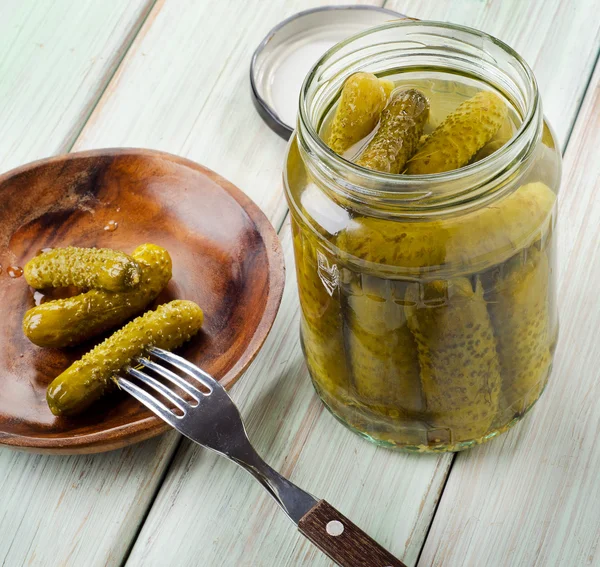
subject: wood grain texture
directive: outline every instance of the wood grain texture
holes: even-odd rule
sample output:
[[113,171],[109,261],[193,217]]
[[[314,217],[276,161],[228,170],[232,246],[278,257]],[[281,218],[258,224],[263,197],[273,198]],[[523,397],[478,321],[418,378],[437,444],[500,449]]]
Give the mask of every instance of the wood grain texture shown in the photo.
[[263,210],[276,226],[280,226],[287,210],[281,188],[281,169],[287,144],[271,131],[255,110],[250,93],[249,67],[252,53],[269,30],[287,16],[318,5],[358,3],[381,5],[379,0],[356,2],[344,0],[281,0],[277,2],[246,1],[242,8],[237,0],[209,1],[167,0],[156,6],[75,145],[75,149],[123,146],[149,147],[185,156],[216,171],[246,192]]
[[562,0],[486,0],[387,0],[385,7],[399,11],[416,18],[454,22],[476,28],[503,40],[516,50],[532,67],[538,81],[543,101],[544,113],[555,129],[560,143],[564,148],[585,92],[587,81],[593,70],[600,38],[600,18],[593,16],[597,11],[597,0],[580,0],[573,2]]
[[419,564],[423,566],[564,566],[600,565],[600,452],[600,395],[598,335],[600,312],[598,308],[598,289],[600,285],[600,240],[598,231],[600,214],[600,168],[597,157],[600,140],[600,68],[598,64],[566,152],[562,192],[559,198],[558,234],[559,272],[558,300],[561,326],[553,373],[546,391],[537,408],[511,433],[498,441],[457,456]]
[[45,2],[34,0],[5,1],[0,7],[0,171],[5,171],[29,161],[66,151],[70,148],[102,93],[153,4],[154,0],[108,0],[100,2],[93,0],[57,0]]
[[[150,307],[175,299],[187,299],[198,303],[206,314],[201,333],[181,349],[181,354],[210,373],[228,388],[236,381],[258,352],[275,318],[283,290],[284,274],[283,258],[276,232],[261,211],[245,194],[217,174],[183,158],[157,151],[120,149],[80,152],[39,161],[0,176],[0,199],[7,207],[0,209],[0,265],[24,265],[40,248],[74,246],[108,248],[130,252],[147,242],[166,248],[173,260],[172,279]],[[170,427],[131,397],[117,391],[79,416],[58,418],[49,411],[45,391],[52,380],[104,338],[105,334],[76,348],[40,348],[31,343],[22,332],[22,314],[34,305],[33,296],[25,278],[11,279],[5,272],[0,274],[0,320],[7,321],[0,330],[0,443],[26,449],[68,453],[87,453],[113,449],[166,432]],[[104,230],[110,222],[118,222],[117,231]]]
[[322,500],[298,522],[299,531],[338,564],[343,567],[406,567],[406,565],[397,559],[324,500]]

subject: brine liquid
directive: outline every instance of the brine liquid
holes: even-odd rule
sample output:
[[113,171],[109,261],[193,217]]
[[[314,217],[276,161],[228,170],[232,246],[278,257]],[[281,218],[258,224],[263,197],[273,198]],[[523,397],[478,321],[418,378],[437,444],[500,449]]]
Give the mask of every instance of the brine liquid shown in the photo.
[[516,422],[540,396],[549,374],[557,333],[553,280],[550,273],[554,258],[551,230],[539,234],[541,238],[506,261],[479,272],[436,281],[416,281],[377,276],[340,261],[340,254],[333,254],[295,220],[294,235],[302,316],[302,340],[307,363],[317,390],[333,413],[353,429],[379,443],[415,451],[459,450],[489,439]]

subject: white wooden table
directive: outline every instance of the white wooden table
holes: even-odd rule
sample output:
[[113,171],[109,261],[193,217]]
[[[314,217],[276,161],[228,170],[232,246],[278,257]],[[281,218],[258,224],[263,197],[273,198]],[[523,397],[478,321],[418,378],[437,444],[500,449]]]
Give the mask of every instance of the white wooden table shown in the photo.
[[[232,393],[246,419],[251,439],[271,464],[305,488],[324,497],[411,566],[570,566],[600,565],[600,302],[600,160],[600,21],[597,0],[390,0],[384,5],[418,18],[452,21],[477,27],[509,42],[532,64],[539,80],[547,116],[553,124],[565,154],[563,187],[560,199],[559,280],[561,335],[553,378],[537,409],[510,433],[491,443],[458,455],[406,455],[374,447],[336,423],[319,402],[309,382],[297,339],[298,311],[289,225],[280,181],[285,144],[266,127],[252,107],[247,69],[252,51],[269,28],[293,12],[338,0],[0,0],[0,171],[57,153],[109,146],[142,146],[184,155],[215,170],[239,186],[260,205],[280,233],[286,255],[288,279],[280,313],[264,349]],[[157,439],[109,454],[77,457],[41,456],[0,449],[0,561],[3,566],[295,566],[323,566],[332,564],[299,536],[278,508],[243,471],[171,433]]]

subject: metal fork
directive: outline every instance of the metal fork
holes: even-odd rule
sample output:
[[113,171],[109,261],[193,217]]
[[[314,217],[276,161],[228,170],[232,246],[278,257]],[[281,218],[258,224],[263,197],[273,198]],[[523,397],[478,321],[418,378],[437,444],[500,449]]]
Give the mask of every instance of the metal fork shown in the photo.
[[[318,500],[286,479],[264,462],[252,446],[248,438],[238,409],[225,390],[214,378],[182,357],[158,348],[150,348],[148,356],[134,359],[133,364],[123,370],[131,377],[118,376],[117,380],[120,387],[189,439],[230,459],[251,474],[269,493],[298,527],[300,532],[342,567],[407,567],[394,557],[324,500]],[[185,392],[192,401],[187,400],[159,379],[149,374],[148,370]],[[187,379],[149,358],[157,359],[177,369],[186,375]],[[171,403],[175,411],[152,393],[139,386],[138,381]]]

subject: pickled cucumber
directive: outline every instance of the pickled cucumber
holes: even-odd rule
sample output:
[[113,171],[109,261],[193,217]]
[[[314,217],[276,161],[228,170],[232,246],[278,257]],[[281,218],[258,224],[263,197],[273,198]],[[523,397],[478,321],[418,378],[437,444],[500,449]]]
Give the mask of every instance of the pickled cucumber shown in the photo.
[[292,224],[297,278],[301,309],[301,328],[304,352],[311,375],[317,386],[324,396],[336,400],[347,399],[348,385],[346,361],[342,330],[341,311],[339,293],[339,272],[334,260],[324,247],[319,245],[316,236],[311,235],[308,228],[299,226],[295,220]]
[[199,306],[190,301],[176,300],[160,306],[154,311],[148,312],[132,321],[85,355],[62,373],[49,385],[47,392],[47,401],[52,413],[58,416],[77,414],[84,410],[104,394],[112,385],[115,374],[129,363],[133,358],[141,355],[149,348],[153,346],[168,350],[175,349],[188,340],[199,331],[203,322],[203,313]]
[[514,131],[513,123],[508,119],[506,119],[491,140],[480,149],[468,163],[475,163],[493,154],[502,147],[512,138]]
[[470,163],[475,163],[490,156],[506,144],[507,140],[494,140],[489,142],[478,151],[472,159]]
[[384,276],[389,266],[391,275],[397,272],[397,267],[403,267],[420,274],[429,267],[443,264],[446,258],[447,231],[441,221],[404,222],[368,217],[356,217],[348,224],[347,228],[338,235],[336,242],[341,257],[350,261],[362,260],[361,271],[370,272]]
[[537,399],[543,389],[552,359],[551,348],[552,339],[549,324],[549,292],[548,288],[549,276],[549,264],[547,254],[533,246],[527,249],[525,262],[509,270],[486,296],[497,341],[503,381],[504,404],[512,416],[521,414]]
[[416,89],[408,89],[394,92],[382,113],[377,131],[358,160],[357,164],[370,169],[382,172],[396,174],[403,170],[407,161],[415,152],[429,114],[429,103],[425,96]]
[[353,145],[368,135],[375,127],[385,106],[389,94],[394,84],[387,80],[381,81],[374,74],[360,72],[352,75],[345,81],[337,108],[331,126],[330,133],[326,142],[333,151],[341,155]]
[[415,342],[407,325],[403,304],[406,284],[363,275],[350,286],[347,299],[346,324],[346,340],[348,347],[352,383],[359,400],[373,409],[392,417],[414,417],[423,407],[417,351]]
[[539,239],[551,215],[557,197],[545,184],[535,182],[521,186],[511,194],[476,211],[447,219],[407,222],[367,217],[355,217],[339,235],[337,241],[341,256],[352,261],[357,259],[367,261],[362,269],[385,275],[387,266],[391,274],[397,274],[397,268],[406,268],[408,275],[421,276],[434,273],[437,269],[450,266],[461,269],[459,273],[471,273],[502,262]]
[[406,311],[408,326],[416,339],[421,370],[421,378],[428,420],[432,429],[430,442],[446,444],[451,451],[458,443],[481,439],[488,432],[497,411],[501,384],[500,366],[491,322],[489,317],[481,283],[477,278],[475,290],[468,278],[458,278],[447,281],[436,281],[425,284],[422,289],[422,298],[417,284],[408,289]]
[[117,326],[144,309],[153,300],[167,284],[171,277],[171,258],[166,250],[156,245],[144,244],[136,249],[131,256],[141,269],[141,281],[136,289],[126,292],[113,292],[101,290],[92,290],[76,296],[44,303],[27,311],[23,321],[23,330],[28,339],[38,346],[59,348],[77,344]]
[[411,174],[433,174],[457,169],[466,165],[475,154],[487,143],[491,140],[507,118],[508,108],[499,96],[489,91],[481,91],[470,99],[464,102],[439,125],[408,163],[406,173]]
[[31,259],[24,267],[24,275],[28,284],[35,289],[40,289],[54,287],[64,287],[72,285],[81,288],[101,289],[111,291],[126,291],[136,287],[140,281],[141,270],[137,263],[129,256],[121,252],[109,249],[67,247],[49,250]]

